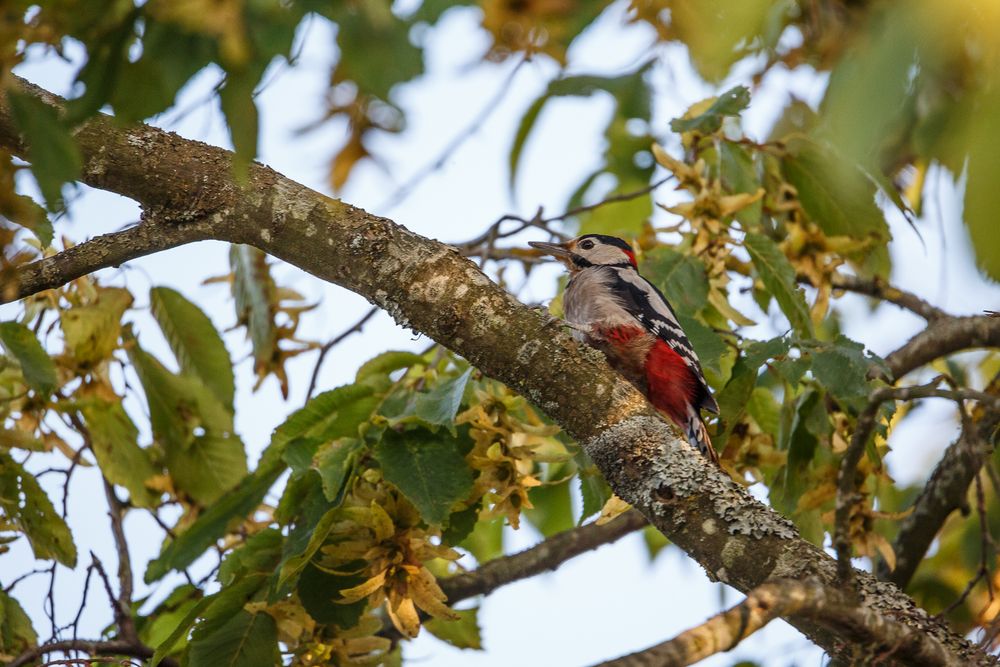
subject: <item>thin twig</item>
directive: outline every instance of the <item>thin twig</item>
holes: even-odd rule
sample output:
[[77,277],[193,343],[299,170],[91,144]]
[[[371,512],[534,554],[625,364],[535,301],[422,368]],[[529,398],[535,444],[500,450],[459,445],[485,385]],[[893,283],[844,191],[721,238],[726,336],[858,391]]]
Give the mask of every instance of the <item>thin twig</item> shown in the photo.
[[980,526],[980,544],[981,550],[979,566],[975,575],[967,584],[960,596],[947,607],[937,614],[937,618],[943,618],[966,601],[971,592],[980,580],[985,580],[990,603],[994,598],[994,591],[988,563],[993,550],[993,541],[987,518],[987,511],[981,478],[981,474],[977,474],[974,479],[977,503],[977,510]]
[[451,156],[469,139],[477,133],[488,119],[496,110],[512,88],[512,83],[523,65],[527,62],[527,58],[521,58],[508,74],[494,95],[487,102],[471,122],[450,141],[434,160],[417,170],[414,176],[398,188],[379,208],[381,212],[385,213],[402,203],[428,176],[440,170]]
[[330,350],[352,334],[360,332],[366,323],[379,311],[379,307],[372,307],[361,319],[354,323],[351,327],[324,344],[319,349],[319,355],[314,366],[306,396],[307,401],[312,396],[315,390],[320,370],[326,356]]
[[48,572],[48,568],[40,568],[21,574],[4,587],[3,591],[9,594],[14,588],[18,584],[29,577]]
[[[870,296],[895,305],[910,311],[930,322],[950,317],[948,313],[934,306],[917,296],[911,293],[890,285],[879,278],[865,279],[850,275],[836,274],[831,281],[834,288]],[[810,282],[805,276],[798,276],[801,282]]]
[[554,535],[535,546],[513,555],[489,561],[475,570],[446,579],[439,582],[450,604],[478,595],[486,595],[501,586],[557,568],[565,562],[585,552],[615,541],[645,525],[647,521],[638,511],[631,510],[607,524],[599,525],[592,523]]
[[[880,561],[878,568],[879,578],[905,588],[929,549],[935,537],[949,516],[956,510],[967,512],[968,490],[976,475],[990,459],[989,454],[993,451],[992,439],[994,431],[1000,422],[1000,407],[984,402],[974,409],[971,428],[965,423],[958,439],[948,447],[901,524],[892,547],[896,555],[896,567],[890,571],[885,561]],[[986,386],[986,392],[993,396],[1000,396],[1000,372]],[[985,467],[992,483],[996,474],[991,465]]]
[[91,577],[96,566],[96,562],[92,560],[91,564],[86,568],[85,580],[81,597],[80,605],[71,625],[72,629],[72,642],[78,640],[78,633],[79,623],[86,605]]
[[130,555],[123,525],[123,518],[126,507],[117,496],[112,485],[104,479],[104,487],[109,509],[112,532],[116,548],[118,563],[119,595],[111,600],[116,609],[116,617],[122,639],[139,641],[131,611],[133,588],[133,579]]
[[904,401],[930,397],[941,397],[959,401],[972,399],[1000,407],[1000,397],[968,389],[942,390],[935,387],[942,379],[938,377],[926,385],[907,387],[882,387],[872,392],[867,405],[859,416],[851,441],[842,458],[838,474],[835,516],[834,546],[838,562],[838,574],[842,581],[849,581],[853,572],[850,563],[851,549],[848,527],[852,507],[857,501],[857,467],[875,425],[877,416],[882,403],[891,400]]
[[[33,663],[43,656],[55,653],[79,652],[98,658],[105,656],[127,656],[142,659],[149,659],[154,655],[154,649],[141,643],[118,640],[64,640],[50,642],[28,649],[5,666],[8,667],[22,667]],[[157,667],[177,667],[177,662],[171,658],[164,658]],[[51,662],[46,664],[59,664]]]
[[[649,193],[653,191],[672,179],[674,175],[669,175],[649,185],[634,191],[613,195],[592,204],[575,207],[555,216],[544,217],[542,208],[538,209],[533,217],[528,219],[512,214],[503,215],[492,224],[480,235],[468,241],[454,245],[466,257],[480,257],[484,259],[516,259],[525,263],[540,263],[538,252],[525,252],[525,257],[520,257],[516,251],[495,248],[496,241],[513,236],[531,227],[535,227],[561,240],[566,240],[566,236],[552,229],[551,224],[583,213],[592,211],[609,204],[631,200]],[[502,225],[507,222],[518,222],[518,226],[501,232]]]

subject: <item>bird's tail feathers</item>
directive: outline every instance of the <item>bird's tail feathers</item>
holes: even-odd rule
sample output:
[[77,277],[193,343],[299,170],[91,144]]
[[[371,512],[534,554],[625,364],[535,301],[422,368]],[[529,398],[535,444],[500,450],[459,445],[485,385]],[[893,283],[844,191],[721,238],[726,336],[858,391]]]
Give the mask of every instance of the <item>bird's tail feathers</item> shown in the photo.
[[701,417],[698,410],[694,406],[689,404],[687,410],[683,426],[689,441],[702,455],[717,464],[719,463],[718,455],[712,444],[704,422]]

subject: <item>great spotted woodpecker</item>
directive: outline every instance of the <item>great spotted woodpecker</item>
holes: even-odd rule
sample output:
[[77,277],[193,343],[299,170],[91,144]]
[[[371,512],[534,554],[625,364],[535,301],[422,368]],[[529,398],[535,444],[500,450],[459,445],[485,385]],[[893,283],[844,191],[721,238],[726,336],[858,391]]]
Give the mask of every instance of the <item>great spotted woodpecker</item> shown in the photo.
[[607,235],[587,234],[562,244],[530,242],[531,246],[557,258],[568,268],[570,275],[563,302],[565,319],[572,329],[574,337],[602,351],[612,366],[640,390],[657,409],[665,413],[684,429],[689,441],[707,458],[718,463],[718,456],[712,445],[700,413],[701,408],[718,414],[718,406],[705,380],[698,358],[666,299],[659,290],[638,273],[635,256],[630,246],[621,239]]

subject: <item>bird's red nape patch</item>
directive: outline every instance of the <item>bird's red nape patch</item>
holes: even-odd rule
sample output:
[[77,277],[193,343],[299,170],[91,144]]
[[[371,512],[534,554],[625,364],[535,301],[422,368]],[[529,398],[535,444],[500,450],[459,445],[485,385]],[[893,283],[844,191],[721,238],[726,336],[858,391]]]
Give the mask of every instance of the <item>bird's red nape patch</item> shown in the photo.
[[650,350],[646,365],[649,401],[658,409],[668,414],[674,421],[683,426],[686,419],[688,404],[693,404],[698,391],[698,380],[681,356],[662,340],[657,340]]
[[627,249],[623,249],[623,251],[627,256],[633,268],[637,268],[637,264],[635,254],[633,251]]

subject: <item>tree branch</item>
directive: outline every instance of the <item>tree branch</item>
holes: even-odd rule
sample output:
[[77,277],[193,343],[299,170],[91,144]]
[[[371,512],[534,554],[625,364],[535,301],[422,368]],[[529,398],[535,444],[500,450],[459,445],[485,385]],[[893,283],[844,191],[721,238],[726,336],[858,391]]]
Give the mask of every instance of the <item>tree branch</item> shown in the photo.
[[885,362],[889,372],[888,380],[897,380],[913,370],[933,360],[961,350],[979,347],[1000,347],[1000,318],[986,316],[953,317],[934,321],[925,329],[912,338],[908,342],[885,358]]
[[318,378],[319,373],[326,356],[330,350],[351,335],[362,331],[364,326],[379,310],[377,307],[373,307],[361,318],[350,327],[320,347],[318,357],[315,363],[306,394],[306,400],[312,397]]
[[[819,548],[802,539],[789,521],[758,501],[692,449],[674,425],[666,422],[633,386],[609,367],[602,353],[579,344],[540,314],[515,301],[455,249],[416,235],[396,224],[315,192],[257,164],[250,167],[245,186],[237,186],[231,178],[229,153],[143,125],[125,129],[100,116],[76,131],[84,162],[83,182],[131,197],[171,220],[203,219],[211,238],[252,245],[324,279],[361,294],[393,316],[400,325],[422,333],[465,357],[474,366],[528,398],[581,444],[615,492],[716,578],[746,593],[769,579],[816,579],[831,596],[839,591],[835,561]],[[858,612],[909,626],[965,665],[993,665],[997,661],[932,619],[897,588],[859,571],[853,579]],[[788,619],[834,657],[850,658],[857,643],[866,641],[849,627],[830,629],[811,617],[794,615]],[[0,107],[0,145],[24,154],[8,113]],[[151,238],[144,252],[156,251],[156,240]],[[36,92],[43,100],[58,103],[50,94]]]
[[[55,653],[66,653],[72,651],[77,651],[92,656],[126,656],[145,659],[151,658],[154,653],[153,649],[141,643],[121,640],[87,640],[64,640],[50,642],[31,649],[16,657],[7,667],[22,667],[32,663],[43,656]],[[177,662],[171,658],[164,658],[157,667],[177,667]]]
[[742,641],[777,617],[792,615],[813,618],[826,625],[834,626],[854,636],[864,636],[868,651],[853,655],[854,664],[872,664],[876,662],[906,660],[909,665],[960,665],[938,643],[927,641],[923,635],[900,623],[886,619],[866,609],[854,606],[842,595],[828,589],[816,581],[781,580],[765,583],[750,592],[742,602],[668,641],[639,652],[601,663],[598,667],[681,667],[695,663],[717,653],[732,650]]
[[0,303],[10,302],[49,289],[57,288],[83,276],[104,268],[119,266],[129,260],[189,243],[210,238],[210,226],[204,220],[184,223],[169,223],[148,219],[121,231],[98,236],[53,255],[19,267],[14,282],[0,290]]
[[115,617],[122,639],[135,643],[139,642],[132,611],[133,578],[130,555],[123,525],[123,520],[126,507],[118,498],[112,485],[105,478],[103,482],[109,508],[109,515],[118,561],[119,592],[117,598],[112,599],[115,609]]
[[890,400],[905,401],[931,397],[941,397],[959,401],[970,399],[979,401],[992,410],[1000,411],[1000,398],[991,394],[968,389],[942,390],[935,387],[942,379],[938,378],[925,385],[909,387],[882,387],[872,392],[867,405],[859,417],[850,443],[842,458],[838,475],[838,483],[835,512],[835,528],[833,542],[837,554],[839,576],[843,579],[848,578],[853,570],[850,565],[851,547],[848,530],[851,509],[857,501],[857,467],[873,430],[881,404]]
[[[850,275],[836,274],[832,280],[832,286],[836,289],[867,295],[896,305],[912,312],[930,322],[950,317],[948,313],[934,306],[913,294],[890,285],[879,278],[865,279]],[[800,276],[800,281],[809,282],[804,277]]]
[[439,582],[450,604],[479,595],[487,595],[499,587],[549,571],[555,570],[565,562],[585,552],[615,541],[647,524],[645,517],[633,510],[618,517],[609,523],[602,525],[591,523],[554,535],[535,546],[515,554],[490,561],[473,571],[445,579]]
[[[993,450],[995,433],[1000,423],[1000,408],[993,404],[983,406],[972,414],[972,428],[964,428],[959,438],[947,449],[914,503],[913,509],[901,523],[893,547],[896,557],[896,567],[891,572],[885,562],[879,562],[878,577],[905,589],[946,519],[956,510],[964,510],[967,506],[967,496],[969,487]],[[1000,373],[987,386],[987,393],[995,397],[1000,393]]]

